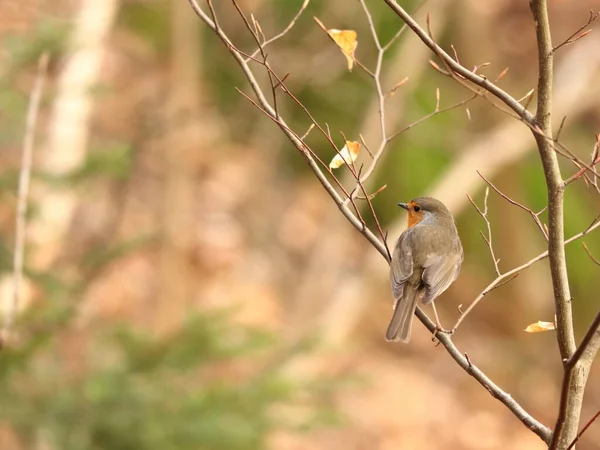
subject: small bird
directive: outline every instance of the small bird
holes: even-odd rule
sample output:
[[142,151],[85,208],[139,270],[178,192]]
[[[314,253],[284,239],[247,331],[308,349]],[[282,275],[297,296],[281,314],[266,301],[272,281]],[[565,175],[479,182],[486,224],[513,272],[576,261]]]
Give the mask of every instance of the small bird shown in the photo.
[[419,299],[425,304],[432,304],[438,329],[442,329],[433,301],[447,289],[458,277],[463,259],[463,250],[453,216],[442,202],[432,197],[418,197],[406,203],[397,204],[408,211],[408,227],[400,236],[393,251],[390,267],[390,277],[393,296],[395,300],[394,312],[386,333],[386,340],[408,342],[411,336],[412,321]]

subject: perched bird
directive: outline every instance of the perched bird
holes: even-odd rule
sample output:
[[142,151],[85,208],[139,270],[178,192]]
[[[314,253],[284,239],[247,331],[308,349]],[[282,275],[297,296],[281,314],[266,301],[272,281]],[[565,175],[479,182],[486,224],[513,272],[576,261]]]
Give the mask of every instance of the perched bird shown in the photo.
[[386,340],[408,342],[411,336],[412,321],[419,299],[424,304],[432,304],[438,328],[442,329],[433,301],[447,289],[458,277],[463,259],[463,250],[453,216],[442,202],[432,197],[418,197],[406,203],[397,204],[408,211],[408,228],[400,235],[393,252],[390,267],[390,277],[393,296],[395,300],[394,313],[386,333]]

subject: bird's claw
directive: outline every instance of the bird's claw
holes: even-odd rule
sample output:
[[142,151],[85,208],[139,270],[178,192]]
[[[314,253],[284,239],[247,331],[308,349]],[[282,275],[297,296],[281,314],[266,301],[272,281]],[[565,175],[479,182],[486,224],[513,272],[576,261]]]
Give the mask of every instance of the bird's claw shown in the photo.
[[444,328],[438,323],[435,328],[432,334],[432,339],[431,337],[432,342],[436,342],[436,346],[439,345],[438,333],[441,333],[446,334],[450,336],[454,334],[454,329],[449,330]]

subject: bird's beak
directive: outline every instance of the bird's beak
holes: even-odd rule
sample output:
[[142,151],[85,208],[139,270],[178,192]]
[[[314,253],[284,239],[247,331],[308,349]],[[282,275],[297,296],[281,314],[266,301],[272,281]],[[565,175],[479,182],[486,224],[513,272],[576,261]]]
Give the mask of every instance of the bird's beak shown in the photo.
[[407,210],[409,209],[407,203],[398,203],[398,206],[402,207],[403,209]]

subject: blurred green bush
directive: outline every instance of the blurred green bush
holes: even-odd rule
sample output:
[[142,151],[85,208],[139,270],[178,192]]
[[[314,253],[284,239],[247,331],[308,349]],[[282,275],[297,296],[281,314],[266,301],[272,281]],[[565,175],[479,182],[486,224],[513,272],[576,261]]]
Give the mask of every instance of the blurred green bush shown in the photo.
[[[269,333],[237,327],[233,333],[227,314],[199,314],[191,317],[181,329],[166,339],[159,339],[123,326],[115,326],[97,333],[87,343],[80,370],[69,370],[70,362],[59,359],[61,341],[60,330],[70,322],[69,311],[45,308],[24,318],[16,328],[21,331],[18,346],[5,348],[0,355],[0,421],[15,431],[24,448],[33,448],[42,435],[51,448],[62,449],[160,450],[177,449],[260,449],[266,447],[269,434],[278,428],[309,428],[323,422],[324,411],[312,411],[300,421],[283,419],[272,411],[278,405],[289,405],[315,389],[316,385],[295,383],[287,380],[270,364],[256,369],[257,355],[273,349],[274,339]],[[231,368],[240,364],[251,368],[251,375],[232,375]]]

